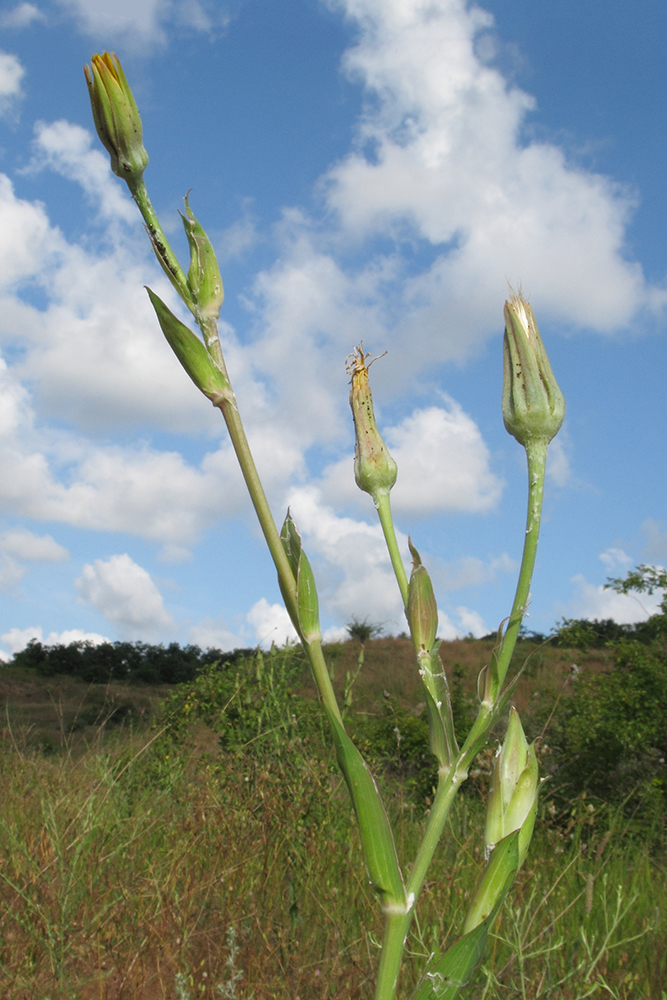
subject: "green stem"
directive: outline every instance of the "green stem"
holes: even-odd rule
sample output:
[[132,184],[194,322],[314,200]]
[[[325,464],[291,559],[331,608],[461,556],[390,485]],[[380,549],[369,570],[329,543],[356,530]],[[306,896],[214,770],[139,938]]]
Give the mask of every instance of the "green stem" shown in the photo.
[[[288,612],[293,623],[298,621],[296,582],[268,503],[249,445],[237,406],[235,397],[232,392],[230,397],[222,398],[217,405],[222,413],[247,487],[265,539],[284,589]],[[321,697],[338,721],[342,720],[322,651],[321,640],[310,640],[304,644]]]
[[397,984],[403,957],[405,943],[412,917],[413,909],[407,912],[391,911],[385,913],[385,924],[382,948],[376,984],[375,1000],[395,1000]]
[[406,887],[407,906],[405,912],[391,910],[386,913],[384,935],[376,988],[375,1000],[395,1000],[397,984],[404,953],[405,942],[416,908],[416,903],[437,846],[441,838],[444,825],[461,783],[467,778],[467,771],[458,767],[453,776],[440,778],[426,830]]
[[409,901],[412,897],[415,903],[419,895],[434,854],[441,837],[445,822],[460,786],[467,777],[467,769],[460,766],[460,759],[455,768],[446,776],[439,780],[426,829],[407,883],[406,890]]
[[129,185],[132,196],[143,218],[156,255],[160,263],[187,306],[194,312],[194,305],[190,288],[186,277],[165,235],[154,210],[143,179],[136,184]]
[[545,471],[548,443],[547,439],[538,439],[527,444],[526,449],[528,468],[528,503],[525,538],[521,564],[514,601],[508,623],[497,653],[495,677],[491,693],[494,701],[498,696],[506,676],[528,602],[538,543],[543,500]]
[[408,579],[399,549],[392,518],[389,493],[383,492],[373,498],[376,506],[387,547],[403,601],[404,607],[407,607],[408,595]]

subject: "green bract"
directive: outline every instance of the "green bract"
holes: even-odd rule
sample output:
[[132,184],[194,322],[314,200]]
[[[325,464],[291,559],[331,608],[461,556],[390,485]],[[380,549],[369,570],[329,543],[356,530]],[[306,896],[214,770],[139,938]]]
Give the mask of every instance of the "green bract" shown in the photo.
[[199,338],[174,315],[165,304],[151,289],[146,288],[164,335],[181,364],[197,387],[215,404],[220,398],[230,394],[230,386],[226,377],[217,367]]
[[502,403],[503,416],[506,429],[524,446],[537,439],[550,442],[561,427],[565,412],[565,402],[554,376],[536,324],[533,312],[529,304],[519,295],[514,295],[505,303],[504,372]]
[[514,831],[519,831],[518,849],[519,853],[519,865],[523,863],[532,835],[537,807],[538,767],[534,749],[528,745],[517,710],[512,707],[504,743],[496,758],[491,781],[491,787],[488,800],[485,833],[486,850],[490,851],[502,840]]
[[142,141],[142,125],[138,109],[119,60],[114,53],[106,52],[102,55],[92,55],[91,67],[85,66],[84,71],[88,86],[94,122],[99,137],[110,155],[112,169],[116,175],[126,180],[131,187],[141,180],[149,158]]
[[191,210],[187,195],[185,201],[185,215],[181,215],[190,249],[190,266],[188,272],[188,282],[197,311],[198,317],[207,317],[218,318],[224,297],[223,284],[216,256],[209,238]]

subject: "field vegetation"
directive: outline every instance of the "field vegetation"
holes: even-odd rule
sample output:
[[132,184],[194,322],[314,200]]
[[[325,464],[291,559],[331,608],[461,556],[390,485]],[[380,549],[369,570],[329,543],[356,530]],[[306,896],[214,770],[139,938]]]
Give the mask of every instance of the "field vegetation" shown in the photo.
[[[371,996],[381,927],[371,896],[351,808],[300,648],[201,658],[181,684],[166,684],[158,668],[149,676],[137,657],[134,668],[86,681],[80,649],[54,655],[34,646],[0,671],[4,707],[0,759],[0,995],[8,1000],[185,1000],[226,997],[242,1000],[351,1000]],[[667,979],[664,762],[667,755],[667,666],[660,638],[617,637],[612,646],[592,628],[576,648],[570,622],[555,643],[527,637],[517,645],[516,663],[527,663],[515,696],[529,738],[539,737],[543,785],[534,843],[495,928],[482,968],[464,995],[469,998],[581,998],[589,996],[664,1000]],[[353,737],[371,762],[388,802],[400,852],[410,856],[423,831],[435,781],[423,700],[409,639],[353,638],[326,649],[327,662]],[[405,997],[432,949],[457,931],[483,860],[480,830],[494,747],[481,754],[449,824],[421,900],[408,951],[421,958],[402,983]],[[478,671],[488,661],[494,639],[443,643],[459,736],[471,722]],[[141,647],[144,661],[159,661],[155,647]]]

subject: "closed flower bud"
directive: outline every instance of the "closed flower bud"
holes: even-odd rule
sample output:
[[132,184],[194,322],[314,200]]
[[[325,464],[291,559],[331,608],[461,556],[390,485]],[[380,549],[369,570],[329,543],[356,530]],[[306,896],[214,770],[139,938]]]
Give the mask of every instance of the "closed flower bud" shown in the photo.
[[413,640],[417,653],[424,651],[430,653],[436,641],[438,622],[437,604],[429,575],[422,563],[418,552],[409,539],[409,545],[413,560],[413,567],[409,583],[406,613]]
[[356,483],[360,489],[370,494],[377,507],[379,496],[390,492],[397,478],[397,466],[387,449],[376,425],[371,391],[369,383],[366,359],[370,356],[364,353],[362,343],[348,359],[347,370],[351,377],[350,403],[353,415],[355,428],[355,452],[354,469]]
[[208,237],[191,210],[186,195],[185,202],[185,214],[182,218],[190,250],[190,265],[188,273],[188,282],[197,311],[198,316],[202,318],[218,318],[224,297],[223,284],[215,253]]
[[486,851],[490,852],[496,844],[514,831],[519,830],[519,865],[523,862],[531,839],[537,807],[538,767],[533,747],[528,745],[517,711],[512,707],[504,743],[495,760],[488,800],[485,833]]
[[524,446],[534,440],[551,441],[561,427],[565,412],[565,402],[554,376],[536,324],[532,309],[522,296],[513,294],[505,304],[504,373],[502,408],[506,429]]
[[[318,597],[313,572],[306,554],[303,550],[301,537],[289,510],[282,527],[280,538],[296,582],[297,612],[297,620],[293,620],[293,624],[303,641],[307,644],[314,641],[319,642],[321,638]],[[279,584],[288,610],[291,604],[280,579]]]
[[85,66],[84,71],[88,87],[94,121],[98,135],[110,155],[112,171],[118,176],[126,180],[131,189],[140,182],[148,162],[148,155],[142,143],[142,125],[138,109],[120,63],[114,53],[106,52],[102,55],[92,55],[91,67]]

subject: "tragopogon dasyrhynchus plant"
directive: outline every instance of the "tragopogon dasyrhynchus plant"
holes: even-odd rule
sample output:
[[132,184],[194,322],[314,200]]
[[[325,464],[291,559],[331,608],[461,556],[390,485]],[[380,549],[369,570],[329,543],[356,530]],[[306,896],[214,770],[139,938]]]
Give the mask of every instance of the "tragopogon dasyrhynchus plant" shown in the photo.
[[[540,526],[547,447],[563,422],[565,404],[548,362],[531,308],[521,295],[511,295],[505,306],[503,409],[504,425],[526,450],[528,465],[528,509],[524,548],[515,597],[509,617],[499,630],[497,646],[479,678],[480,711],[462,747],[457,745],[446,676],[439,655],[437,606],[429,575],[411,542],[412,570],[408,578],[394,529],[389,498],[398,471],[376,426],[368,377],[368,356],[361,345],[348,359],[356,440],[354,471],[358,486],[370,495],[377,510],[405,610],[424,687],[432,751],[438,762],[437,787],[420,847],[412,865],[402,872],[386,810],[369,769],[346,731],[323,654],[315,580],[298,531],[289,511],[279,532],[274,521],[250,450],[221,348],[216,324],[223,299],[222,281],[212,245],[185,198],[184,224],[191,259],[186,275],[170,247],[151,204],[143,179],[148,157],[143,145],[140,115],[117,56],[107,53],[95,56],[85,70],[97,133],[110,154],[113,172],[125,180],[145,222],[157,259],[200,329],[202,339],[185,326],[149,288],[148,292],[164,335],[190,378],[222,413],[277,573],[286,608],[307,654],[334,739],[338,762],[345,778],[357,818],[368,874],[384,914],[385,929],[376,983],[376,1000],[394,1000],[407,938],[417,901],[455,796],[496,721],[508,705],[517,677],[508,680],[508,669],[528,600]],[[489,930],[527,852],[537,809],[538,770],[534,747],[528,745],[517,712],[512,707],[504,743],[495,760],[484,835],[486,866],[473,895],[459,940],[443,954],[432,955],[412,1000],[453,1000],[469,980],[480,959]]]

